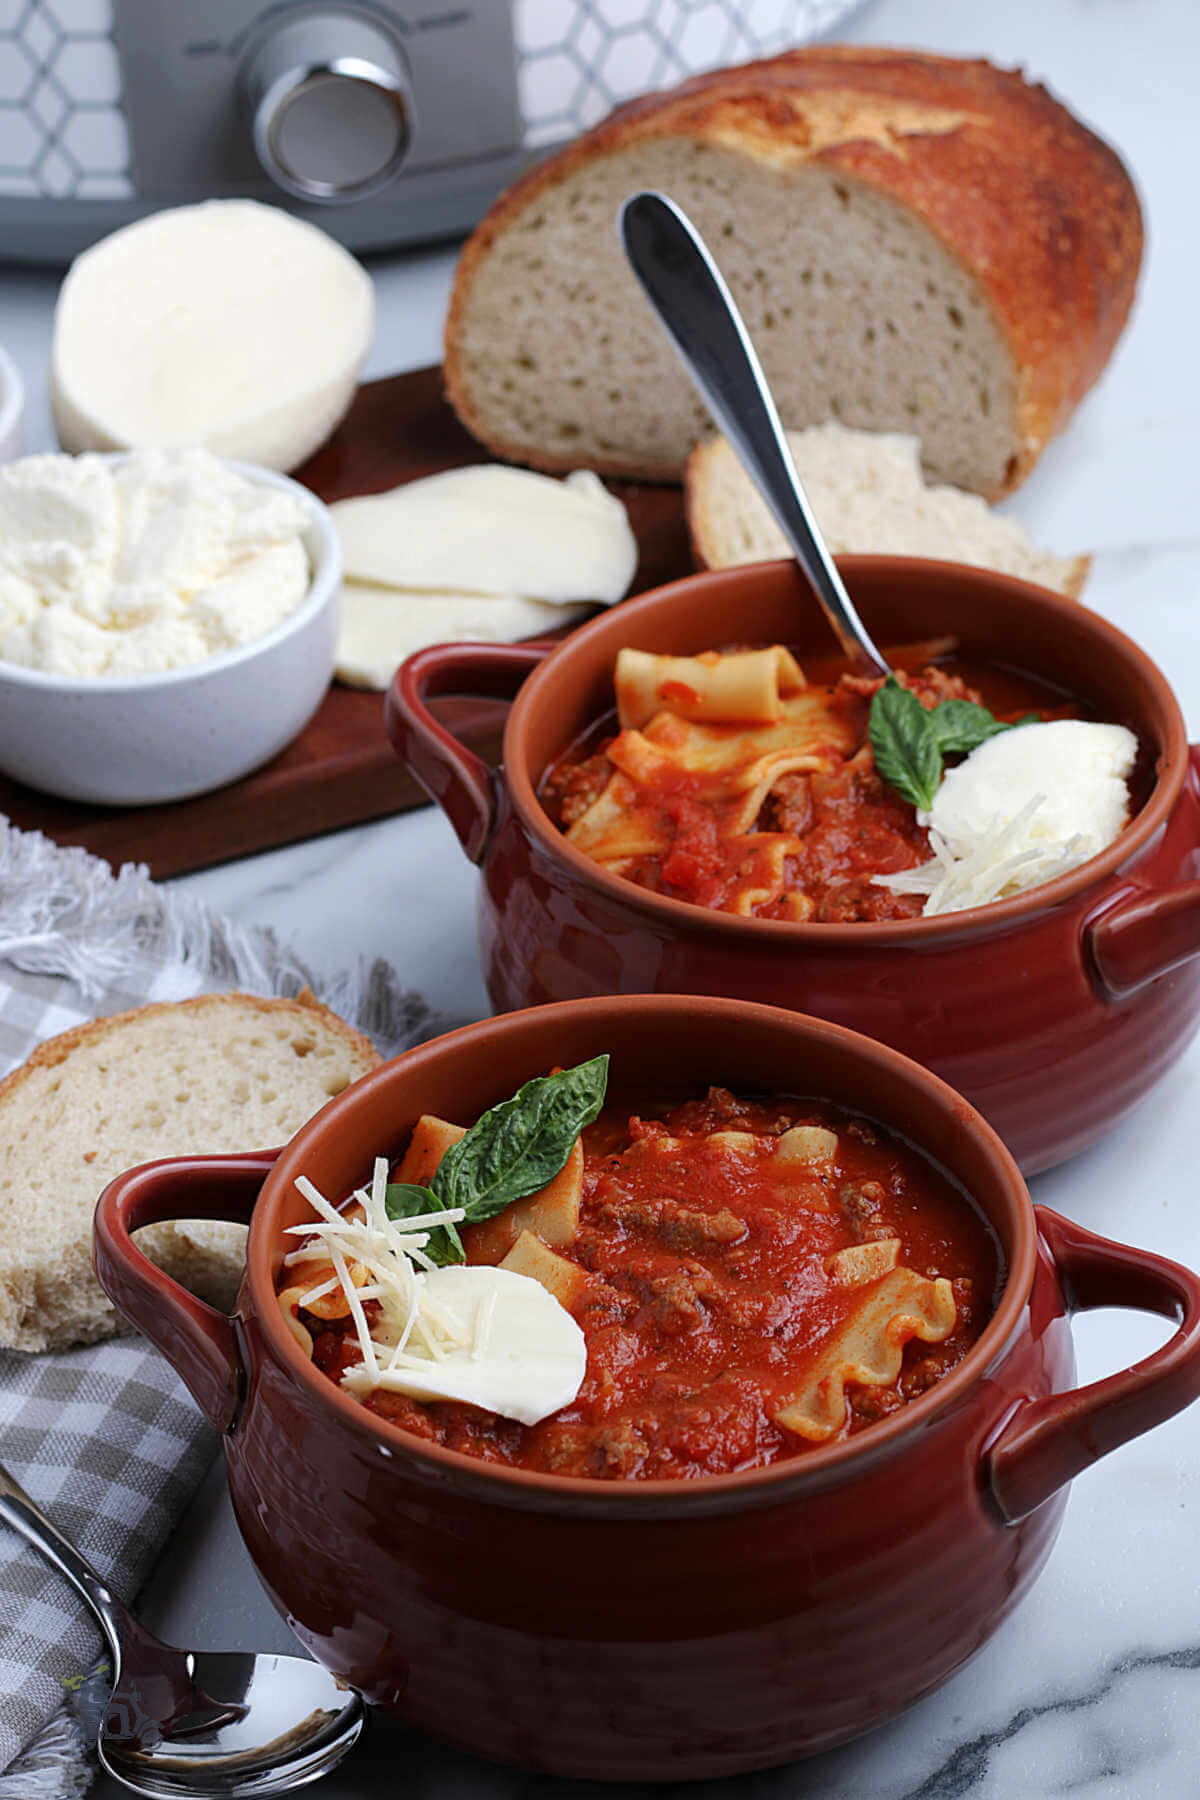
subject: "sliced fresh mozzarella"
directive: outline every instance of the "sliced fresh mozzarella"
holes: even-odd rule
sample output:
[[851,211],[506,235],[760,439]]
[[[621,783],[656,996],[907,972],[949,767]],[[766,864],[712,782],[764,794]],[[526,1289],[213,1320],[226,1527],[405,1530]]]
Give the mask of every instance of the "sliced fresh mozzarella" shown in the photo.
[[335,663],[337,677],[350,685],[386,690],[399,664],[414,651],[433,644],[454,641],[510,642],[559,629],[586,610],[580,606],[564,607],[510,594],[405,591],[348,580],[342,586],[340,624]]
[[415,1334],[394,1367],[381,1346],[377,1347],[380,1367],[374,1372],[363,1366],[347,1371],[342,1384],[356,1392],[384,1388],[419,1399],[462,1401],[532,1426],[569,1403],[577,1396],[586,1371],[586,1344],[580,1327],[562,1305],[536,1280],[498,1267],[454,1265],[419,1275],[419,1313],[436,1321],[442,1315],[463,1329],[448,1334],[463,1341],[438,1346],[437,1355],[420,1355]]
[[353,581],[406,589],[517,595],[554,603],[618,601],[628,589],[637,563],[637,545],[624,507],[590,472],[578,472],[562,480],[494,464],[451,470],[383,493],[341,501],[331,508],[342,545],[346,575]]
[[63,448],[74,451],[193,445],[283,471],[298,465],[330,435],[350,403],[374,331],[372,280],[352,256],[320,229],[274,207],[243,200],[219,200],[162,211],[113,233],[76,259],[62,285],[55,315],[51,381],[55,425]]

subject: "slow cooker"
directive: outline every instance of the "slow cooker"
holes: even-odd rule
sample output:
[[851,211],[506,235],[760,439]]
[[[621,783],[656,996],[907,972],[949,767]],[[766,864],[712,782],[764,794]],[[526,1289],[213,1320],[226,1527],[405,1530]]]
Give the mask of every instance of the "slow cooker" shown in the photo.
[[389,4],[245,0],[27,0],[0,13],[0,255],[24,261],[61,261],[115,228],[162,206],[232,195],[275,201],[315,220],[352,248],[370,249],[462,233],[533,155],[595,122],[616,103],[706,69],[781,50],[830,27],[856,0],[533,0],[389,0]]

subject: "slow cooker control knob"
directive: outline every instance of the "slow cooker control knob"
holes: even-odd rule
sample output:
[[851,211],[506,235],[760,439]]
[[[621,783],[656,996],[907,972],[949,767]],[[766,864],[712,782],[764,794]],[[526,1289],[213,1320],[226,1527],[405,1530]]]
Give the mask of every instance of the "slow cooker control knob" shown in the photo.
[[241,85],[259,161],[270,178],[289,194],[311,202],[339,203],[360,200],[390,182],[403,161],[411,137],[412,99],[402,52],[385,29],[355,13],[305,10],[297,15],[275,15],[270,27],[253,38],[242,61]]

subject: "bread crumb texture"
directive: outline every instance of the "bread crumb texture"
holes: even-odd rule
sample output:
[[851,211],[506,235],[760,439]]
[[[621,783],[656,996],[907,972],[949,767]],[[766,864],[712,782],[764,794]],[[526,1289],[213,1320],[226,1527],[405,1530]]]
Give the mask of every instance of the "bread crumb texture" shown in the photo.
[[[832,422],[787,435],[796,466],[826,542],[835,554],[886,554],[954,561],[987,568],[1078,597],[1090,569],[1088,556],[1060,556],[1036,547],[1016,520],[993,511],[981,497],[947,486],[926,486],[922,480],[917,439],[907,435],[857,432]],[[723,436],[699,445],[688,459],[685,482],[688,525],[697,562],[710,568],[791,557],[791,552],[779,528]]]
[[706,238],[741,308],[787,426],[795,429],[832,419],[853,427],[917,435],[929,476],[992,497],[1015,486],[1103,368],[1131,305],[1143,240],[1136,192],[1117,156],[1043,89],[985,63],[825,45],[704,77],[628,106],[527,175],[495,204],[462,253],[446,329],[446,386],[463,421],[495,452],[551,470],[588,465],[606,474],[674,480],[710,421],[621,255],[614,224],[619,203],[640,187],[659,188],[684,206]]
[[[35,1352],[100,1339],[127,1328],[98,1285],[91,1263],[91,1220],[100,1193],[112,1178],[129,1167],[165,1156],[256,1150],[282,1146],[316,1110],[380,1061],[370,1041],[306,995],[293,1002],[232,994],[151,1006],[84,1025],[47,1042],[0,1084],[0,1346]],[[211,1303],[226,1309],[234,1299],[244,1259],[245,1228],[211,1220],[150,1226],[138,1234],[139,1245],[166,1271]]]

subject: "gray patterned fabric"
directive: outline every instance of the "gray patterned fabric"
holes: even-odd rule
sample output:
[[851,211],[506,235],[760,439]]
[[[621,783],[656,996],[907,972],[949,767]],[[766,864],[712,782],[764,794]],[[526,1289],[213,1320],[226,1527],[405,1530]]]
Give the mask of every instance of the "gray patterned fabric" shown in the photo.
[[[144,1342],[130,1338],[44,1357],[0,1352],[0,1460],[96,1566],[121,1599],[132,1600],[216,1449],[216,1441],[170,1367]],[[83,1740],[68,1703],[88,1677],[101,1650],[101,1634],[65,1582],[12,1533],[0,1530],[0,1771],[0,1800],[51,1800],[84,1793],[90,1783]],[[86,1005],[76,981],[22,971],[0,961],[0,1076],[23,1061],[38,1043],[86,1020],[179,993],[178,970],[148,962],[139,981],[126,978]],[[53,1744],[40,1741],[49,1728]]]
[[[305,982],[390,1055],[435,1028],[419,998],[401,989],[388,965],[378,963],[322,984],[266,932],[246,931],[149,882],[144,871],[128,866],[118,874],[80,850],[60,851],[44,839],[16,831],[0,817],[0,1077],[25,1059],[37,1043],[87,1020],[147,1003],[225,989],[294,994]],[[0,1460],[128,1603],[133,1599],[215,1452],[218,1443],[168,1364],[140,1339],[128,1338],[51,1355],[0,1354]],[[73,1800],[91,1785],[81,1720],[90,1710],[70,1703],[84,1689],[94,1715],[97,1684],[91,1677],[101,1646],[100,1634],[66,1582],[11,1533],[0,1528],[0,1800]]]
[[[7,1467],[124,1599],[132,1599],[216,1449],[216,1441],[165,1361],[139,1340],[125,1339],[50,1356],[0,1355],[0,1452]],[[9,1533],[0,1538],[0,1768],[5,1768],[37,1735],[86,1676],[102,1648],[99,1633],[64,1581]]]

